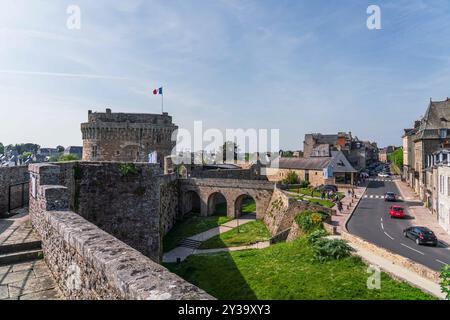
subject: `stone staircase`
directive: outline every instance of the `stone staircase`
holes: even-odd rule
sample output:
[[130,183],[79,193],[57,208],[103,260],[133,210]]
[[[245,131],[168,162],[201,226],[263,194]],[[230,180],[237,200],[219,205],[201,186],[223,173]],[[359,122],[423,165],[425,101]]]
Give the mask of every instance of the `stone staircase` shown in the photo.
[[1,245],[0,248],[0,266],[16,264],[34,261],[39,260],[43,258],[43,252],[41,246],[41,241],[30,241],[32,242],[27,242],[11,244]]
[[183,239],[179,244],[180,247],[182,247],[194,249],[198,249],[202,243],[203,242],[189,239]]

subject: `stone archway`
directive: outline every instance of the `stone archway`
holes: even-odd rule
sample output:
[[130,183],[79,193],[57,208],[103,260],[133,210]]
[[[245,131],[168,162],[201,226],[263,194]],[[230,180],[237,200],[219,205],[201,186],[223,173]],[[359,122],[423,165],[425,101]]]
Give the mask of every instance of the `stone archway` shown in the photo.
[[217,215],[227,215],[227,207],[228,205],[227,200],[223,194],[219,192],[214,192],[208,197],[207,206],[207,214],[208,216]]
[[201,199],[198,193],[194,191],[190,190],[185,193],[183,199],[184,197],[183,206],[183,215],[191,213],[200,215],[201,211]]
[[235,201],[235,216],[236,218],[240,217],[244,215],[255,215],[256,218],[257,205],[256,207],[256,201],[251,195],[247,194],[243,194],[239,196],[238,196]]

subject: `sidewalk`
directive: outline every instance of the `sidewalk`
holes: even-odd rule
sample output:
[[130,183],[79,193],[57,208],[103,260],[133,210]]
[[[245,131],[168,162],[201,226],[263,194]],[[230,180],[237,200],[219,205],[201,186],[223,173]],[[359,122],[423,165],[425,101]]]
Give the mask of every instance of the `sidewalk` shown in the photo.
[[338,192],[345,192],[345,197],[341,201],[343,205],[343,210],[340,214],[336,206],[332,208],[336,211],[336,215],[332,216],[332,225],[337,227],[338,234],[340,234],[343,229],[345,232],[345,224],[348,218],[353,212],[366,191],[368,183],[367,181],[361,186],[354,188],[355,192],[355,197],[348,196],[347,192],[349,188],[339,188]]
[[[349,245],[357,252],[354,252],[369,264],[378,266],[381,270],[400,280],[405,281],[416,287],[437,297],[440,299],[445,300],[445,294],[441,292],[441,288],[438,284],[400,266],[395,264],[390,261],[375,254],[368,250],[349,242]],[[383,284],[381,281],[381,288],[383,288]]]
[[[418,226],[422,226],[427,227],[433,231],[436,235],[441,243],[448,249],[450,249],[450,234],[445,231],[439,224],[436,216],[432,215],[430,210],[422,205],[415,206],[409,206],[410,215],[414,217],[414,224]],[[397,187],[405,200],[410,201],[420,201],[420,199],[404,181],[398,180],[394,180]]]
[[[180,259],[180,261],[184,261],[188,256],[195,254],[208,253],[226,251],[233,251],[251,249],[255,249],[258,243],[250,246],[227,248],[223,248],[203,250],[185,247],[177,247],[163,255],[163,262],[170,263],[177,262],[177,259]],[[218,227],[216,227],[188,238],[186,239],[190,240],[203,242],[213,237],[231,230],[235,228],[256,220],[256,216],[254,214],[250,214],[237,219],[232,220]]]
[[27,209],[21,209],[20,213],[12,217],[4,219],[0,219],[0,261],[3,261],[0,265],[0,300],[45,300],[62,299],[51,273],[44,261],[40,259],[29,261],[28,257],[25,261],[22,258],[14,260],[17,263],[11,263],[10,255],[20,255],[20,252],[11,252],[12,248],[29,245],[37,242],[40,248],[39,238],[31,226]]

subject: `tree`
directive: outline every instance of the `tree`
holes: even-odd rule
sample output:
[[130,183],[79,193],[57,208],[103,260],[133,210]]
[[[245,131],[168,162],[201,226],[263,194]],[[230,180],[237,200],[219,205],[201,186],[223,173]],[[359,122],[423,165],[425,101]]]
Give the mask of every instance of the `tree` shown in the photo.
[[400,169],[404,168],[403,167],[403,149],[401,148],[399,148],[392,153],[388,155],[388,160]]
[[283,179],[283,183],[291,185],[294,184],[298,184],[300,180],[296,172],[292,171],[289,171],[286,176],[284,180]]
[[4,154],[5,150],[4,146],[1,142],[0,144],[0,154]]
[[58,162],[74,161],[79,160],[78,156],[77,156],[74,154],[69,154],[67,155],[61,155],[58,160]]
[[62,146],[60,145],[59,144],[56,148],[58,152],[59,153],[63,153],[65,150],[66,149]]
[[222,148],[218,151],[216,157],[216,161],[219,161],[224,163],[228,160],[230,160],[231,159],[227,159],[227,154],[233,154],[233,159],[235,162],[238,158],[238,152],[239,148],[236,143],[231,141],[228,141],[223,144]]
[[23,152],[21,156],[22,159],[27,159],[29,157],[33,156],[33,153],[31,152]]
[[440,281],[441,291],[446,294],[446,299],[449,300],[450,300],[450,265],[447,265],[442,268],[440,275],[441,283]]

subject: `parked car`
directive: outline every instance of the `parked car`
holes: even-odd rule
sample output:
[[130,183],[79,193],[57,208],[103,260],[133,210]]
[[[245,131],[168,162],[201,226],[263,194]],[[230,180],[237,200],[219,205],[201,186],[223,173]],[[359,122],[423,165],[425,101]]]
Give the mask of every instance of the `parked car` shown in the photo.
[[395,193],[391,192],[387,192],[385,195],[385,201],[394,201],[394,203],[397,199],[397,197]]
[[425,227],[420,227],[414,226],[408,228],[404,230],[403,235],[407,238],[414,240],[418,246],[419,245],[430,244],[430,245],[437,246],[438,244],[438,240],[434,233],[429,229]]
[[334,185],[323,185],[316,188],[317,191],[322,191],[329,192],[327,191],[336,192],[338,191],[338,187]]
[[402,207],[397,205],[394,205],[390,207],[390,209],[389,213],[391,218],[403,218],[405,217],[405,213],[403,208]]
[[382,172],[377,175],[380,177],[386,178],[390,176],[390,174],[386,172]]

